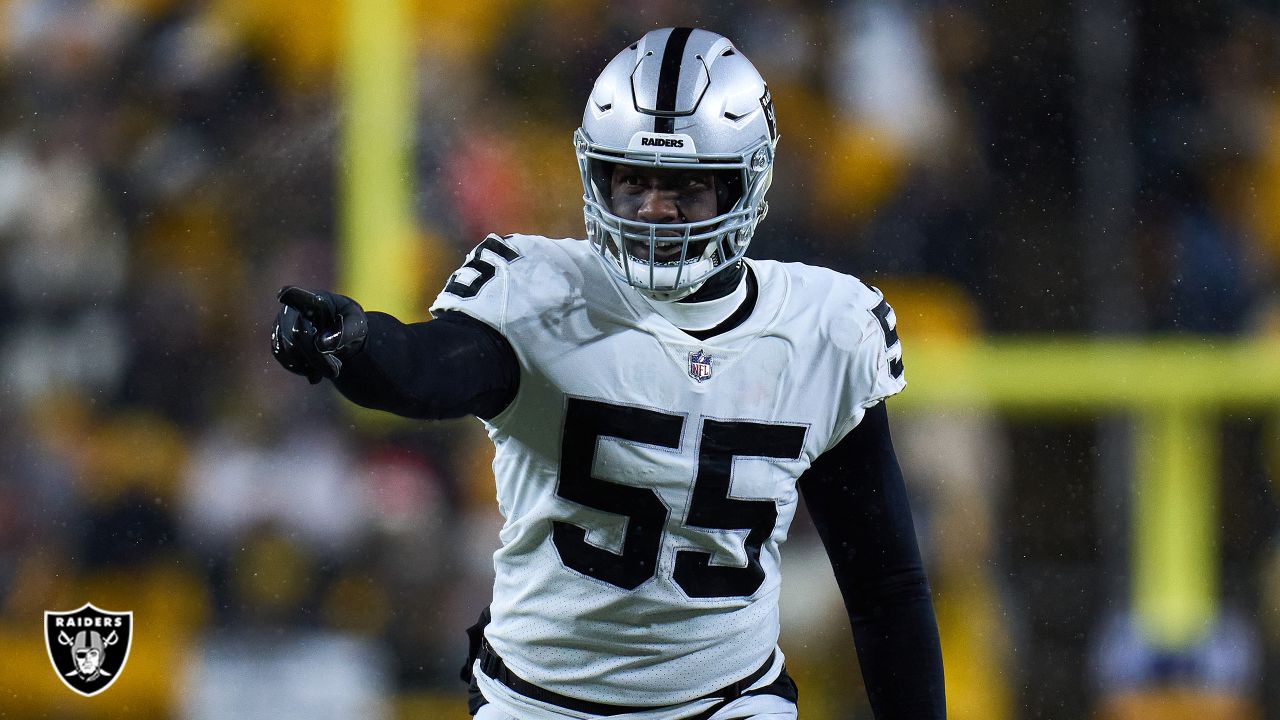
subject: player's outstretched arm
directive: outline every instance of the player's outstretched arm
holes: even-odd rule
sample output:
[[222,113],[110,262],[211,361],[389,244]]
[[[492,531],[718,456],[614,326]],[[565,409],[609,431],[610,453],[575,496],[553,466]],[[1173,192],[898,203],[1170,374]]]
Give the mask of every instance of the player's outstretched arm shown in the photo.
[[891,441],[885,404],[881,402],[866,412],[862,422],[831,449],[818,458],[798,483],[829,557],[849,615],[866,688],[877,720],[940,720],[945,718],[944,682],[939,637],[927,579],[923,569],[903,479]]
[[272,353],[285,368],[316,383],[327,377],[350,400],[363,406],[421,419],[440,419],[474,415],[489,419],[507,407],[518,389],[519,367],[516,354],[503,336],[484,323],[459,312],[446,312],[430,322],[406,324],[385,313],[364,311],[355,301],[340,295],[288,287],[280,292],[281,307],[273,332]]

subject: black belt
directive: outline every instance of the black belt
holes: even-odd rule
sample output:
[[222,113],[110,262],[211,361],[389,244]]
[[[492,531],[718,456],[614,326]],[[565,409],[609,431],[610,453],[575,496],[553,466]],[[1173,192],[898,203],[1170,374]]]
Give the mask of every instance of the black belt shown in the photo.
[[[523,696],[571,710],[597,715],[608,716],[656,710],[653,706],[624,706],[591,702],[556,693],[524,680],[509,670],[485,638],[481,643],[478,658],[483,673]],[[769,655],[763,665],[746,677],[721,689],[698,698],[694,701],[713,699],[731,700],[741,696],[753,684],[761,679],[771,668],[776,654],[776,650]]]

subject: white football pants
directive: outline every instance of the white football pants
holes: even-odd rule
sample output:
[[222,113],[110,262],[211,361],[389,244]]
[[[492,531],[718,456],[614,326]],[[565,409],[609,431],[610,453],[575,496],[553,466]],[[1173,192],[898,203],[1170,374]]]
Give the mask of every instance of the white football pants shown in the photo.
[[[739,698],[717,711],[709,720],[797,720],[797,706],[784,698],[772,695],[753,695]],[[523,720],[507,714],[492,705],[488,704],[480,708],[473,720]],[[626,716],[614,716],[613,720],[624,718]]]

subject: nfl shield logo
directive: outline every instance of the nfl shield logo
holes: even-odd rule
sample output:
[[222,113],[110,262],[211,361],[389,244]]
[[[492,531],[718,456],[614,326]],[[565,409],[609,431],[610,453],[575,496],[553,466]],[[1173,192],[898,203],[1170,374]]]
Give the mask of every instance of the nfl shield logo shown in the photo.
[[707,355],[699,350],[689,354],[689,376],[699,382],[703,382],[711,378],[713,360],[711,356]]
[[114,612],[102,610],[88,603],[74,611],[44,613],[46,647],[56,675],[73,691],[88,698],[104,691],[114,683],[123,669],[129,653],[132,634],[132,612]]

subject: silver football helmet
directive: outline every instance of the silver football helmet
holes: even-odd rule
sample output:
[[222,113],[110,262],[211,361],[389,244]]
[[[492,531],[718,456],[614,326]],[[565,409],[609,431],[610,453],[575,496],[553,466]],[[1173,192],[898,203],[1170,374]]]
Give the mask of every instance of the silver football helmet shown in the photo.
[[[694,292],[716,273],[734,265],[744,256],[755,229],[768,210],[765,195],[770,185],[778,135],[770,92],[757,70],[727,38],[701,29],[667,28],[651,31],[614,58],[597,78],[574,141],[584,189],[584,210],[588,239],[605,259],[607,268],[620,280],[658,300],[675,301]],[[705,221],[659,224],[627,219],[614,214],[611,203],[611,176],[615,164],[668,168],[696,168],[716,172],[719,195],[718,215]],[[679,245],[679,255],[658,247]]]

